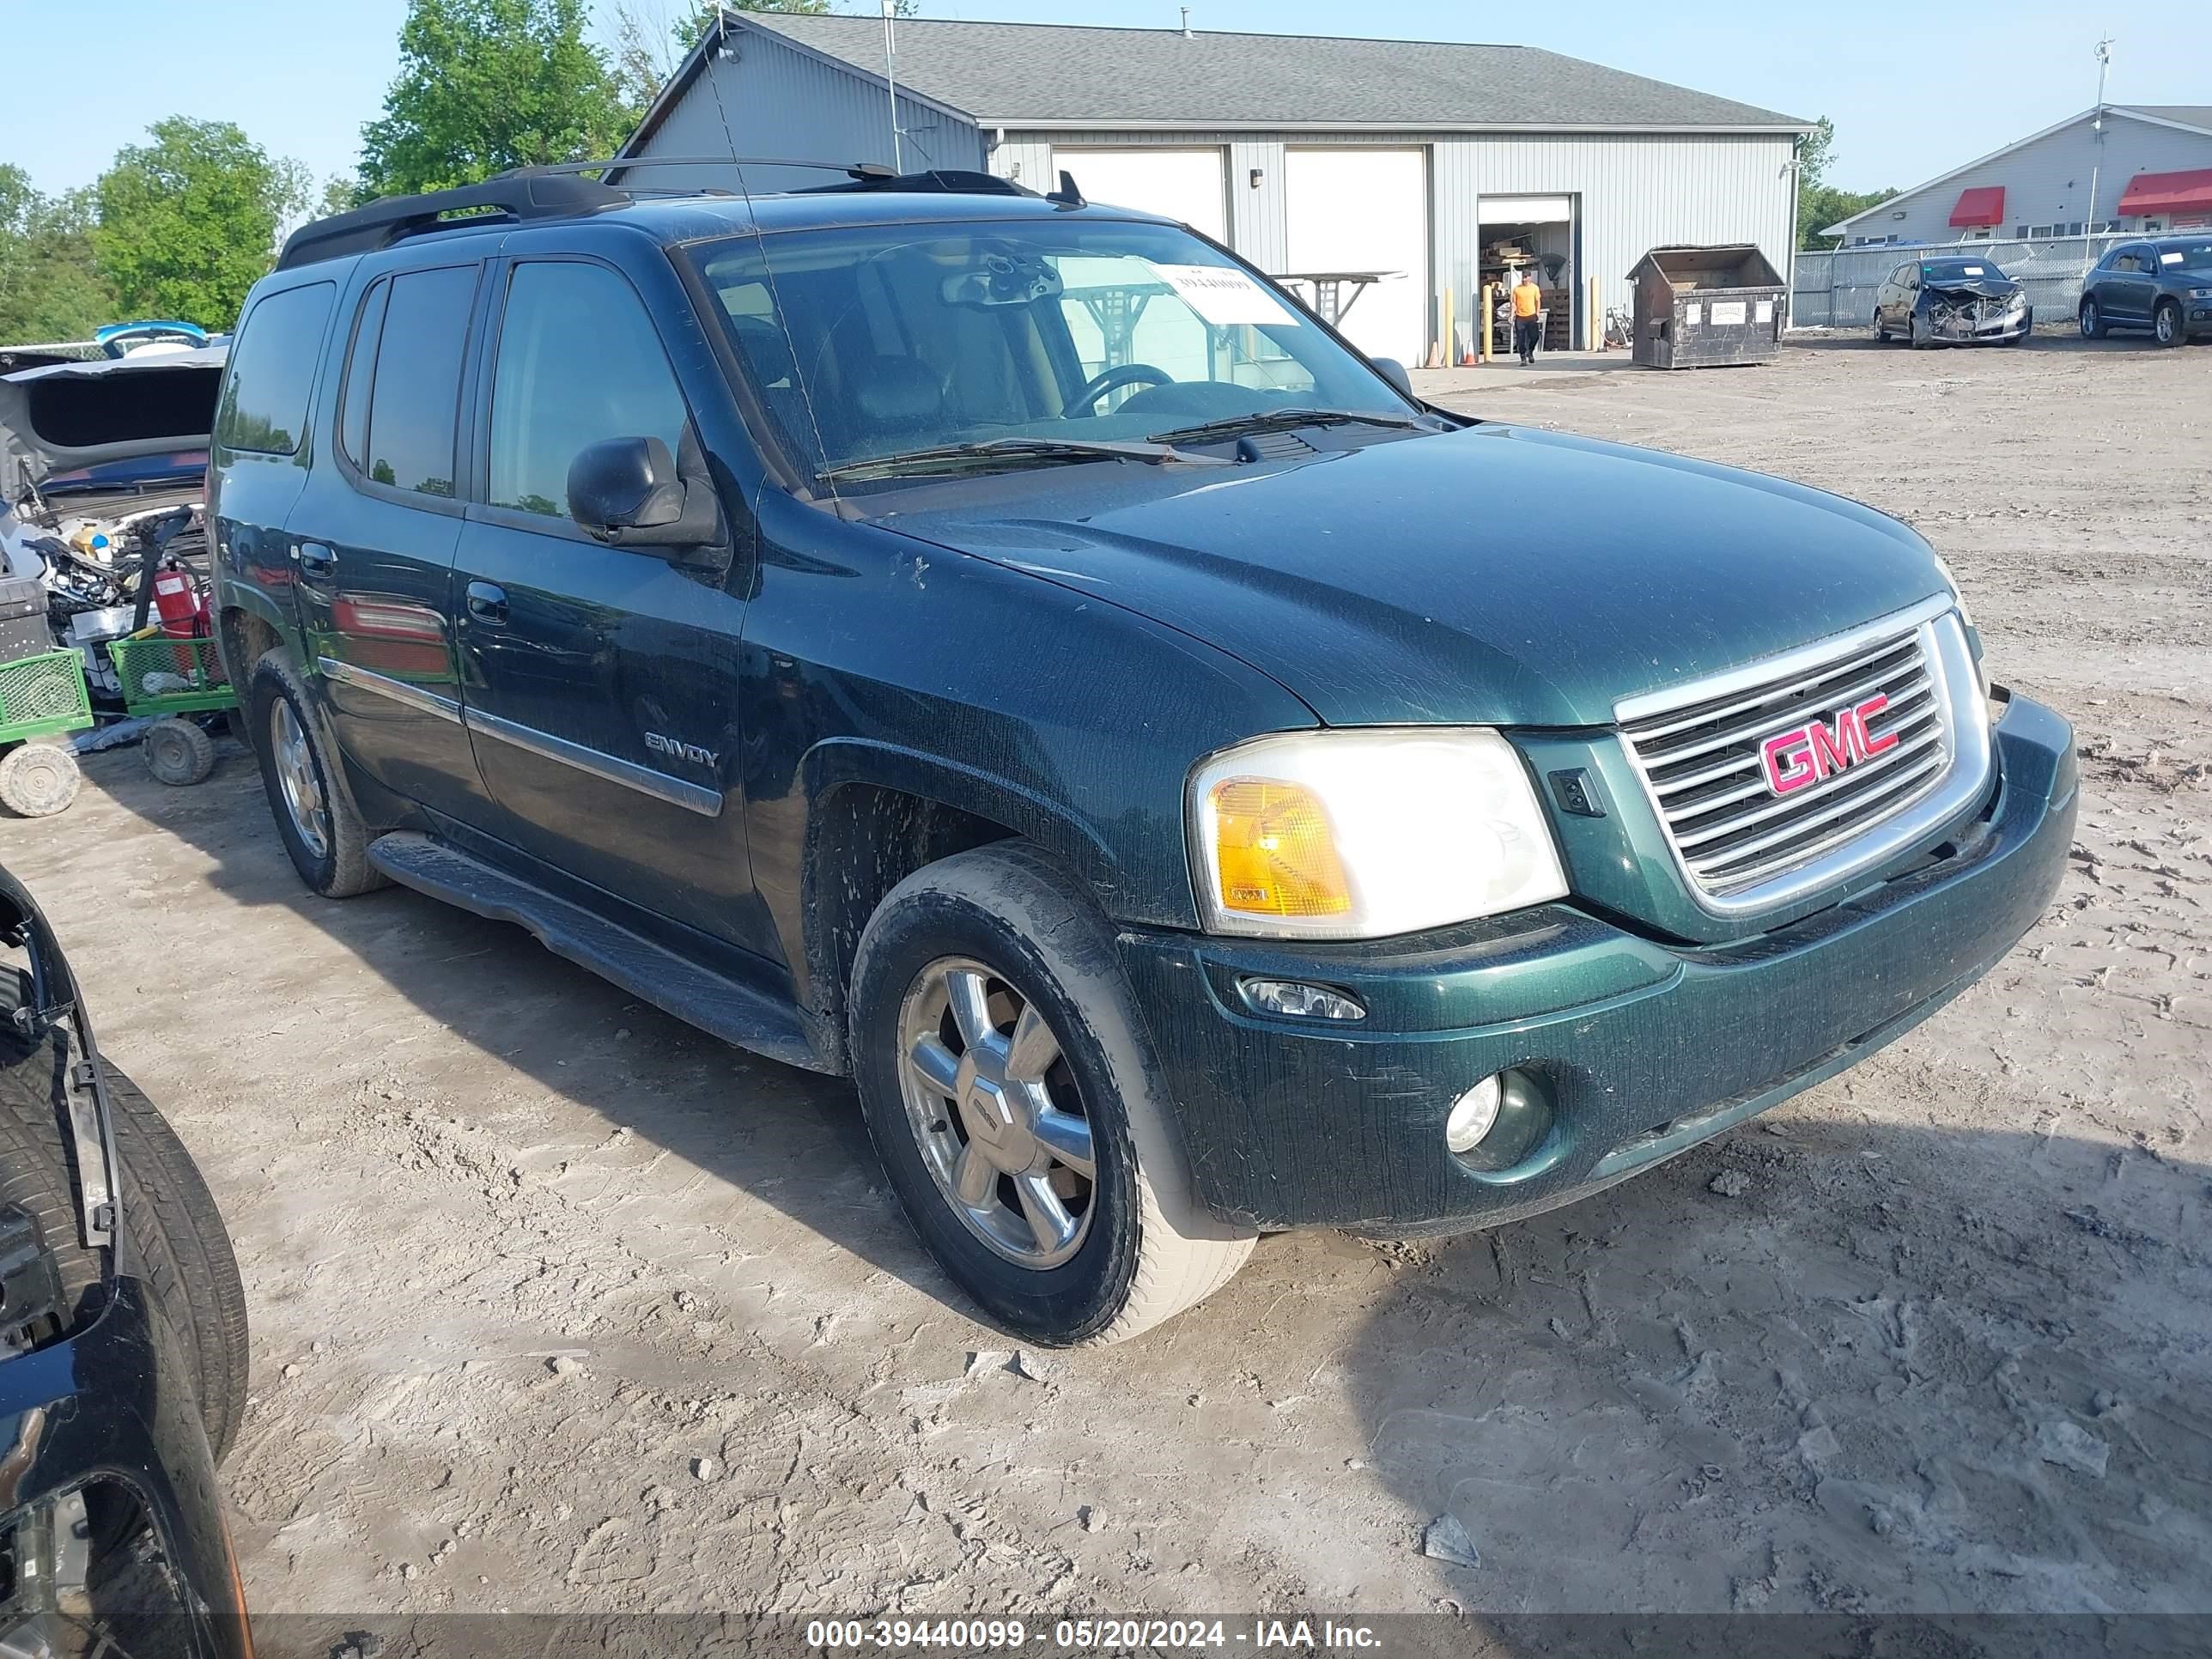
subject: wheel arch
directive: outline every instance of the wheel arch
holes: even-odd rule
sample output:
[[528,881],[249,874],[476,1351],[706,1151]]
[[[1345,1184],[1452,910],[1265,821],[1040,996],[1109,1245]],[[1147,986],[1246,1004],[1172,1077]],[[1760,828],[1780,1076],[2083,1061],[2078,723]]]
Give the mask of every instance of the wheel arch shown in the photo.
[[799,880],[803,936],[789,951],[800,1007],[815,1028],[816,1044],[846,1070],[847,996],[860,933],[884,896],[915,871],[975,848],[1006,840],[1021,839],[1065,868],[1094,900],[1102,901],[1118,886],[1118,866],[1102,839],[1066,807],[978,769],[916,750],[860,738],[823,740],[809,751],[800,769],[807,813]]

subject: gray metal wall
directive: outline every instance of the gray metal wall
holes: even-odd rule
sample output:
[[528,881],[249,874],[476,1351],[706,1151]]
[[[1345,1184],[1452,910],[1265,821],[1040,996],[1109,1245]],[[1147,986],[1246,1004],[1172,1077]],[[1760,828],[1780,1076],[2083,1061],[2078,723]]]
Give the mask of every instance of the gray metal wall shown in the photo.
[[[729,155],[781,157],[848,165],[860,161],[890,164],[894,158],[884,86],[761,33],[733,31],[726,54],[710,66],[675,104],[627,171],[629,183],[739,189],[737,171],[693,167],[653,172],[647,165],[653,155],[698,157]],[[956,116],[902,94],[898,101],[905,163],[910,171],[934,167],[979,170],[984,167],[984,141],[975,127]],[[823,183],[822,172],[750,167],[744,170],[744,188],[764,192]]]
[[[1258,135],[1188,129],[1171,131],[1011,131],[990,150],[989,170],[1046,189],[1054,148],[1220,145],[1227,150],[1232,246],[1264,270],[1280,271],[1286,262],[1284,150],[1295,145],[1423,147],[1431,150],[1432,271],[1430,300],[1449,285],[1458,318],[1468,316],[1479,248],[1478,204],[1482,195],[1572,195],[1580,212],[1582,276],[1599,278],[1601,307],[1629,303],[1628,270],[1652,246],[1670,243],[1754,242],[1778,270],[1788,271],[1793,243],[1792,141],[1786,134],[1471,136],[1395,132]],[[1262,169],[1257,189],[1248,182],[1253,167]]]
[[[2212,136],[2147,123],[2108,108],[2101,147],[2086,117],[2079,123],[2021,145],[1948,179],[1895,198],[1850,222],[1850,236],[1893,236],[1901,243],[1951,243],[1963,234],[1948,222],[1962,191],[1969,187],[2004,186],[2005,220],[1993,229],[2001,238],[2013,235],[2021,227],[2085,225],[2116,221],[2118,201],[2135,173],[2212,167]],[[2093,167],[2096,168],[2098,199],[2093,210],[2089,198]],[[2123,228],[2137,228],[2141,222],[2130,219]]]

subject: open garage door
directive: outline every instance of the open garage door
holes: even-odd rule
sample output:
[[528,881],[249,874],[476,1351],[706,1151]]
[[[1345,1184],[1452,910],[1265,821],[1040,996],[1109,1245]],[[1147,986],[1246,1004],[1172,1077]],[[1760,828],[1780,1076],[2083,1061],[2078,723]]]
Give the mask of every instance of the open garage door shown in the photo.
[[1138,149],[1054,149],[1053,162],[1054,181],[1059,169],[1069,170],[1087,200],[1162,215],[1184,222],[1218,241],[1227,243],[1224,152],[1219,149],[1141,148]]
[[1425,356],[1429,337],[1430,236],[1426,155],[1419,148],[1291,149],[1285,162],[1287,272],[1296,274],[1389,271],[1404,275],[1370,285],[1352,299],[1339,327],[1361,350],[1417,366]]

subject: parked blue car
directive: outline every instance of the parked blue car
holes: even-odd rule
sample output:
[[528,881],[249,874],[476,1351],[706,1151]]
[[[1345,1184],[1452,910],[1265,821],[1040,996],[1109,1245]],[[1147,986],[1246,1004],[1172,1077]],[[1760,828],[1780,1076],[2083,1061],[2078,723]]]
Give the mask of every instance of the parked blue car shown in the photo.
[[2148,329],[2160,346],[2179,346],[2193,336],[2212,335],[2212,234],[2198,234],[2124,243],[2112,249],[2086,280],[2078,313],[2081,331],[2084,338],[2103,338],[2113,329]]

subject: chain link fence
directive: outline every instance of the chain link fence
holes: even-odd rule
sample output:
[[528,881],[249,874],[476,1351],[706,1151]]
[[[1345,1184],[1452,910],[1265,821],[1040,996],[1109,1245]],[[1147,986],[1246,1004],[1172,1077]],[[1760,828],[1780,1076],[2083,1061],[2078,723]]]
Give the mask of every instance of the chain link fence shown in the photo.
[[1909,258],[1969,257],[1988,261],[2021,285],[2039,323],[2070,320],[2077,309],[2084,276],[2113,246],[2132,238],[2120,234],[2021,240],[1990,240],[1943,246],[1881,246],[1797,254],[1790,313],[1790,328],[1870,329],[1877,288],[1898,265]]

